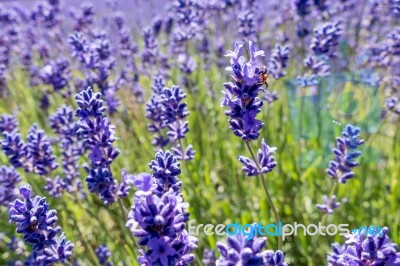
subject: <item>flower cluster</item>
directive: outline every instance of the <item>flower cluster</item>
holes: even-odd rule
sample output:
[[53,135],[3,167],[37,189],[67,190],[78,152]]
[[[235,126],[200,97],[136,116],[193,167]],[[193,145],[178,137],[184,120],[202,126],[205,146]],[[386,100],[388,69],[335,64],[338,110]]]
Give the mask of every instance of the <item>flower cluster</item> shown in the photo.
[[318,56],[324,56],[328,58],[336,57],[336,50],[338,45],[338,41],[342,33],[340,22],[327,22],[322,24],[321,24],[314,29],[314,35],[311,41],[310,47],[314,54]]
[[263,250],[267,242],[267,238],[263,237],[259,238],[255,237],[249,240],[246,240],[246,236],[242,235],[235,235],[227,238],[227,244],[217,243],[217,246],[221,256],[217,261],[216,265],[225,266],[254,265],[252,266],[287,266],[288,264],[284,262],[284,256],[283,252],[279,250],[275,252],[271,250]]
[[90,192],[99,194],[104,203],[109,204],[114,202],[118,192],[118,183],[113,177],[110,167],[111,163],[116,159],[119,154],[119,150],[114,148],[112,145],[115,140],[115,127],[111,125],[104,113],[107,109],[103,105],[100,93],[94,93],[92,89],[88,89],[76,95],[75,99],[79,107],[76,111],[75,115],[80,118],[78,125],[77,133],[81,135],[90,152],[89,157],[91,164],[89,171],[89,175],[85,178]]
[[20,135],[17,121],[12,117],[7,115],[2,117],[2,121],[0,121],[1,127],[3,131],[4,140],[1,142],[2,150],[8,157],[11,164],[16,168],[23,167],[28,172],[32,172],[39,175],[44,176],[48,175],[58,167],[51,144],[43,130],[38,129],[37,125],[33,125],[30,129],[27,136],[27,144],[25,144]]
[[334,210],[342,205],[341,204],[341,203],[336,201],[336,195],[332,195],[331,199],[327,197],[329,196],[323,195],[323,203],[321,204],[317,204],[316,207],[324,213],[331,214],[333,214]]
[[49,174],[58,167],[58,163],[56,162],[56,158],[53,153],[53,150],[49,141],[43,130],[39,129],[36,125],[33,125],[29,131],[27,137],[27,143],[26,145],[30,160],[30,168],[29,170],[37,174],[45,176]]
[[[147,245],[147,251],[140,250],[141,255],[138,259],[139,263],[144,266],[159,265],[163,266],[174,265],[189,265],[195,258],[191,251],[196,248],[197,238],[188,235],[185,224],[189,218],[189,214],[186,210],[189,206],[184,201],[180,191],[181,183],[178,177],[181,172],[179,168],[179,163],[171,152],[161,150],[156,154],[156,158],[150,164],[153,174],[151,175],[144,173],[131,178],[134,185],[138,190],[135,194],[134,203],[128,217],[127,225],[135,236],[139,238],[139,245]],[[135,227],[136,222],[140,228]]]
[[[335,160],[331,160],[328,168],[326,171],[327,174],[338,183],[347,183],[345,182],[355,176],[353,171],[352,173],[352,168],[356,167],[359,163],[354,160],[363,154],[356,149],[365,142],[360,138],[359,133],[360,133],[360,129],[352,125],[348,124],[345,128],[342,133],[342,137],[339,137],[336,139],[337,143],[337,147],[332,150],[336,158]],[[323,204],[317,204],[316,207],[323,212],[328,214],[332,214],[335,209],[341,206],[341,202],[336,202],[336,196],[332,194],[329,198],[325,194],[323,197]]]
[[264,90],[262,89],[261,76],[262,71],[258,66],[257,68],[256,58],[260,56],[264,56],[264,51],[256,51],[255,48],[254,43],[250,41],[249,44],[250,60],[246,64],[244,58],[241,54],[244,45],[236,43],[234,51],[228,51],[226,56],[231,57],[230,61],[231,65],[228,69],[233,72],[234,83],[224,83],[225,90],[224,93],[225,97],[221,101],[221,105],[229,107],[229,110],[225,111],[225,114],[230,117],[229,121],[231,129],[235,135],[241,137],[244,141],[255,140],[259,137],[259,131],[264,125],[261,121],[256,119],[256,115],[261,111],[261,107],[263,103],[258,97],[258,92]]
[[278,79],[286,75],[285,68],[287,67],[287,63],[289,58],[289,46],[287,45],[280,45],[278,43],[272,53],[271,57],[269,61],[268,68],[269,71],[275,79]]
[[10,204],[9,214],[10,218],[10,223],[15,223],[17,227],[17,232],[23,234],[25,243],[32,246],[32,253],[29,259],[32,264],[29,265],[51,265],[58,262],[62,263],[67,260],[72,256],[72,251],[74,246],[71,242],[67,240],[63,232],[57,241],[57,236],[61,231],[61,227],[56,226],[57,219],[57,212],[54,210],[50,210],[45,198],[38,196],[32,198],[31,193],[31,188],[24,186],[20,188],[20,194],[23,196],[24,200],[22,201],[18,199],[14,202]]
[[202,261],[203,265],[208,266],[215,266],[216,264],[216,260],[217,260],[215,256],[215,251],[211,249],[204,249],[203,252],[203,257]]
[[79,32],[76,33],[69,38],[69,42],[71,45],[73,51],[72,55],[76,58],[84,69],[85,79],[82,83],[84,87],[97,85],[98,88],[105,97],[106,102],[108,106],[108,112],[111,114],[115,113],[120,102],[115,98],[115,93],[119,88],[119,84],[117,81],[111,82],[110,76],[115,64],[115,59],[112,55],[111,44],[106,33],[102,31],[100,31],[93,34],[93,38],[91,39],[87,36]]
[[337,159],[330,161],[329,168],[326,170],[328,175],[340,183],[346,183],[346,181],[354,176],[354,174],[351,169],[359,164],[354,160],[362,154],[357,148],[364,143],[364,139],[360,139],[359,132],[360,134],[360,129],[349,124],[345,128],[342,133],[342,137],[339,137],[336,139],[337,143],[337,147],[332,150],[332,151]]
[[74,29],[78,31],[83,31],[87,29],[93,24],[94,20],[94,8],[92,3],[88,2],[83,2],[78,10],[73,10],[69,13],[71,17],[74,22]]
[[57,140],[62,151],[62,158],[63,178],[57,177],[53,179],[49,179],[46,188],[52,196],[61,196],[61,193],[64,189],[70,193],[79,192],[83,198],[84,196],[82,189],[82,184],[79,178],[79,163],[78,165],[79,156],[85,153],[86,149],[83,145],[81,138],[77,133],[78,126],[74,118],[74,112],[72,107],[63,105],[53,114],[49,117],[49,125],[58,136]]
[[[165,86],[165,80],[160,76],[153,80],[153,93],[150,99],[146,105],[146,116],[151,122],[148,126],[149,130],[155,134],[153,145],[163,147],[169,143],[177,145],[172,149],[179,160],[193,160],[195,152],[193,149],[192,145],[188,145],[184,151],[181,145],[181,140],[184,139],[189,130],[188,121],[183,121],[189,114],[186,103],[181,101],[187,96],[180,87],[176,86],[169,88]],[[169,129],[165,132],[164,128],[168,128]]]
[[264,138],[261,143],[262,147],[263,148],[258,150],[257,159],[258,162],[254,162],[253,160],[249,158],[244,156],[240,156],[238,157],[239,161],[243,164],[243,169],[242,167],[243,172],[245,172],[247,176],[256,176],[258,175],[267,173],[272,171],[275,167],[277,164],[272,154],[275,152],[276,148],[272,147],[270,147],[266,144]]
[[332,243],[332,253],[328,254],[327,261],[329,266],[337,266],[358,265],[362,266],[373,265],[380,265],[391,266],[400,265],[400,252],[398,252],[398,246],[390,241],[388,235],[388,228],[384,227],[381,232],[370,232],[366,233],[365,230],[347,236],[346,244],[342,246],[337,243]]
[[252,10],[250,10],[252,9],[242,10],[238,17],[238,31],[240,35],[241,36],[245,39],[252,37],[254,37],[256,32],[256,19],[254,14]]
[[157,61],[157,60],[159,53],[158,49],[158,45],[155,34],[152,28],[149,27],[144,29],[142,33],[143,35],[145,49],[142,53],[142,61],[144,66],[149,66],[154,65]]
[[111,257],[111,253],[110,251],[106,245],[101,245],[96,249],[96,253],[99,263],[99,265],[104,266],[112,266],[113,264],[107,260]]
[[304,59],[304,64],[307,68],[311,70],[312,74],[297,78],[301,80],[299,86],[309,86],[305,83],[309,80],[315,81],[316,84],[318,84],[318,78],[329,74],[330,72],[330,65],[328,64],[328,60],[336,57],[336,52],[338,45],[339,38],[342,34],[341,22],[328,22],[318,25],[314,30],[314,35],[311,41],[310,46],[312,53]]
[[22,180],[20,176],[16,170],[12,167],[1,166],[0,169],[0,205],[6,206],[17,198],[17,187],[18,183]]
[[171,46],[172,50],[176,53],[180,53],[184,52],[184,44],[188,41],[196,36],[201,32],[204,27],[205,23],[204,12],[206,5],[200,1],[188,0],[174,0],[173,3],[171,15],[174,19],[175,25],[172,34],[172,39]]
[[54,90],[55,91],[59,91],[68,86],[68,82],[70,78],[69,67],[69,61],[63,58],[60,58],[54,61],[51,61],[47,64],[41,69],[39,74],[44,84],[48,84],[52,86]]

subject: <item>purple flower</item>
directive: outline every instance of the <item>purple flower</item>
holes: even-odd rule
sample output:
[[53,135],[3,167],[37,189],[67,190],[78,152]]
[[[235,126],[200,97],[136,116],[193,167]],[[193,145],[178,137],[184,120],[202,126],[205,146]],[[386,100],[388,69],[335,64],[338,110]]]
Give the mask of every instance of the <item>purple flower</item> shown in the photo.
[[264,51],[256,51],[253,42],[249,42],[250,57],[250,61],[246,63],[244,58],[241,54],[243,45],[236,43],[234,51],[228,51],[226,56],[231,57],[230,61],[232,66],[227,69],[233,72],[234,83],[224,83],[225,90],[224,93],[225,97],[221,101],[221,105],[229,107],[225,114],[230,117],[230,128],[234,134],[240,137],[244,140],[253,140],[257,139],[259,135],[259,131],[262,127],[263,123],[256,119],[256,115],[261,111],[261,107],[263,103],[258,97],[258,92],[264,90],[262,89],[261,76],[262,70],[257,67],[256,60],[257,56],[264,56]]
[[54,90],[55,91],[59,91],[68,86],[68,82],[70,78],[69,67],[69,61],[63,58],[60,58],[54,61],[51,61],[43,67],[40,71],[40,77],[42,80],[44,84],[48,84],[52,86]]
[[398,246],[390,241],[388,235],[388,228],[384,227],[381,232],[375,232],[375,234],[367,233],[364,231],[351,234],[347,236],[346,245],[341,246],[335,242],[332,246],[333,253],[328,254],[327,259],[330,266],[361,265],[359,266],[376,265],[394,266],[400,264],[400,252],[398,252]]
[[335,57],[336,49],[338,45],[338,40],[342,34],[342,30],[339,22],[325,22],[327,23],[321,24],[314,29],[314,35],[311,41],[310,47],[314,54],[320,56],[325,56],[329,58]]
[[88,2],[83,2],[78,10],[71,10],[70,14],[72,18],[75,22],[74,25],[74,29],[78,31],[83,31],[93,24],[94,18],[94,8],[92,3]]
[[235,266],[244,265],[261,266],[265,265],[272,266],[288,266],[284,261],[284,257],[282,252],[278,250],[276,252],[269,250],[262,251],[266,244],[267,238],[263,237],[261,238],[255,237],[251,239],[247,240],[245,235],[235,235],[227,238],[227,244],[225,244],[218,242],[217,247],[221,255],[221,256],[217,261],[216,265],[225,266]]
[[25,144],[20,135],[17,121],[13,117],[9,116],[2,116],[1,126],[4,139],[1,142],[1,146],[4,153],[8,158],[10,163],[16,168],[23,167],[28,170],[28,161],[30,156],[27,145]]
[[0,117],[0,132],[2,133],[7,132],[9,133],[15,131],[13,130],[18,130],[18,122],[14,116],[5,114]]
[[204,249],[203,252],[203,256],[202,263],[206,266],[215,266],[216,264],[216,262],[215,251],[211,249]]
[[[359,133],[360,133],[360,129],[352,125],[348,124],[342,132],[342,137],[337,137],[337,147],[332,150],[336,158],[330,161],[328,169],[326,171],[329,176],[336,182],[341,183],[347,183],[345,182],[355,176],[353,171],[352,173],[352,168],[356,167],[359,163],[354,160],[363,154],[356,149],[365,142],[360,138]],[[315,206],[323,212],[328,214],[332,214],[334,210],[342,204],[340,202],[336,202],[336,196],[334,195],[330,198],[324,195],[322,204],[318,204]],[[331,193],[335,192],[333,189]]]
[[111,256],[112,255],[110,251],[106,245],[101,245],[96,249],[96,253],[99,263],[99,265],[104,266],[110,266],[114,265],[112,263],[108,261]]
[[[190,252],[196,248],[197,239],[188,235],[185,224],[189,218],[189,213],[187,212],[188,204],[184,202],[183,198],[180,192],[181,183],[177,177],[180,173],[179,164],[171,152],[160,150],[156,155],[156,159],[152,161],[149,165],[153,172],[152,176],[147,174],[141,174],[137,176],[131,177],[131,182],[139,190],[135,193],[134,200],[134,206],[131,208],[126,225],[139,240],[139,245],[147,245],[147,251],[140,250],[141,256],[137,259],[141,265],[159,265],[163,266],[174,265],[189,265],[194,259],[194,255]],[[136,222],[139,227],[135,226]]]
[[274,49],[270,58],[268,66],[269,71],[275,79],[278,79],[286,75],[285,69],[287,66],[287,62],[289,58],[289,46],[287,45],[280,46],[282,45],[277,44]]
[[88,156],[91,162],[90,173],[86,179],[90,193],[98,193],[100,197],[106,204],[110,204],[114,202],[118,192],[118,182],[114,180],[113,175],[110,169],[110,164],[119,156],[119,150],[112,146],[115,139],[115,127],[111,125],[108,119],[104,114],[106,109],[103,105],[100,93],[94,93],[90,87],[87,90],[77,94],[75,98],[79,107],[75,115],[80,118],[77,133],[82,135],[85,143],[89,148],[90,152]]
[[292,2],[296,12],[299,17],[304,17],[310,14],[311,9],[310,11],[311,4],[309,0],[293,0],[293,2]]
[[[188,121],[183,120],[189,115],[186,103],[182,100],[187,96],[179,86],[172,86],[171,88],[165,87],[165,81],[161,76],[155,78],[153,81],[153,93],[149,101],[146,105],[146,116],[151,122],[148,126],[149,130],[155,134],[155,138],[153,139],[152,144],[158,146],[163,147],[169,144],[175,143],[175,147],[171,147],[176,155],[178,155],[179,159],[189,160],[193,159],[195,152],[190,144],[185,151],[180,144],[180,140],[185,138],[186,135],[189,131]],[[180,156],[185,154],[188,156]],[[168,130],[163,130],[168,127]]]
[[180,165],[175,156],[169,151],[164,152],[163,150],[159,150],[156,154],[155,159],[150,162],[149,166],[153,173],[153,177],[158,182],[156,182],[159,186],[160,191],[168,190],[171,187],[178,190],[181,185],[178,177],[181,172]]
[[351,125],[346,125],[346,126],[342,133],[343,137],[337,137],[337,147],[332,150],[337,159],[330,161],[328,170],[326,170],[328,175],[329,175],[340,183],[346,183],[346,181],[354,176],[354,174],[351,169],[357,166],[359,164],[354,160],[359,157],[362,153],[356,149],[365,142],[361,139],[360,139],[359,135],[360,129]]
[[176,250],[169,245],[170,239],[167,237],[161,237],[159,238],[155,237],[157,238],[153,238],[147,243],[148,248],[152,250],[152,253],[148,256],[151,263],[151,265],[158,265],[156,264],[165,265],[170,265],[169,258],[169,257],[173,257],[176,253]]
[[75,191],[78,191],[84,199],[85,195],[81,189],[82,184],[80,180],[79,166],[78,160],[80,155],[84,154],[86,150],[80,137],[77,133],[78,125],[74,118],[74,110],[69,106],[63,105],[53,114],[49,118],[49,125],[58,136],[59,147],[62,149],[62,166],[64,174],[63,178],[59,177],[55,178],[59,180],[48,180],[48,188],[52,190],[59,191],[60,187],[64,190],[64,189],[71,193]]
[[30,164],[29,171],[33,171],[35,173],[41,175],[48,175],[58,167],[58,163],[56,162],[56,158],[53,153],[51,145],[48,139],[43,130],[38,129],[37,125],[33,125],[28,133],[27,140],[27,145],[26,143],[28,153],[30,158]]
[[304,61],[304,65],[313,71],[311,72],[317,76],[321,76],[320,77],[328,75],[330,72],[330,67],[327,63],[326,60],[320,57],[314,56],[308,56]]
[[50,195],[56,198],[60,198],[61,197],[63,192],[63,188],[65,187],[63,179],[58,176],[54,177],[56,178],[46,178],[46,184],[44,187],[45,190],[49,192]]
[[[258,150],[257,158],[258,162],[257,163],[255,162],[251,159],[244,156],[240,156],[238,157],[239,161],[243,164],[242,170],[246,173],[247,176],[256,176],[262,173],[264,174],[270,172],[275,168],[277,164],[272,154],[275,152],[276,148],[272,147],[270,147],[266,144],[264,138],[261,143],[263,148]],[[260,167],[261,169],[258,168]]]
[[18,183],[22,180],[20,176],[16,170],[12,167],[2,166],[0,168],[0,205],[6,206],[17,198],[17,187]]
[[59,262],[63,262],[71,257],[72,255],[73,244],[66,240],[64,233],[63,232],[58,241],[56,237],[61,230],[60,226],[56,226],[57,220],[57,212],[54,210],[50,210],[45,198],[38,196],[31,198],[31,191],[29,187],[25,186],[20,188],[20,194],[23,196],[24,200],[22,201],[18,199],[14,202],[10,204],[9,215],[10,219],[10,223],[15,223],[17,227],[17,233],[23,234],[25,243],[32,245],[32,253],[31,258],[36,264],[45,265]]
[[131,191],[131,186],[129,185],[131,180],[131,176],[127,174],[126,170],[124,168],[122,171],[122,181],[119,187],[119,189],[117,193],[117,196],[120,198],[128,197],[129,193],[130,189]]
[[256,19],[254,14],[252,10],[248,9],[249,10],[244,10],[239,14],[238,19],[238,31],[241,36],[245,39],[249,38],[250,37],[254,37],[254,36],[256,32]]
[[152,87],[153,93],[150,99],[146,105],[146,116],[150,121],[148,128],[155,136],[152,142],[153,145],[163,147],[169,143],[169,139],[164,136],[162,131],[166,126],[162,118],[163,110],[163,106],[161,102],[161,95],[163,95],[165,90],[165,79],[161,76],[157,76],[153,79],[153,83]]
[[336,197],[334,194],[329,200],[328,198],[325,194],[323,197],[323,204],[318,204],[315,206],[323,212],[323,213],[332,214],[335,209],[341,206],[341,204],[340,202],[336,202]]
[[388,109],[396,114],[400,115],[400,102],[397,98],[393,97],[389,97],[391,98],[387,98],[385,102],[386,104],[387,109]]

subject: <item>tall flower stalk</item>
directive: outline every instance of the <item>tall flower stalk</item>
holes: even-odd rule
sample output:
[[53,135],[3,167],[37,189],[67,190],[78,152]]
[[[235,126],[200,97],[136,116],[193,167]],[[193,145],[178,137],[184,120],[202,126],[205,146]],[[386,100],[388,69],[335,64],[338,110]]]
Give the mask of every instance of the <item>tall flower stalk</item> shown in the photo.
[[326,171],[329,176],[334,180],[334,184],[328,196],[324,195],[323,198],[323,204],[318,204],[315,206],[324,213],[322,220],[322,224],[324,224],[327,214],[332,214],[336,208],[340,207],[340,203],[336,201],[335,192],[339,183],[345,184],[347,180],[353,178],[355,173],[351,170],[359,164],[355,159],[362,155],[361,151],[357,150],[359,146],[363,144],[364,140],[359,137],[360,129],[348,123],[342,133],[342,137],[336,138],[337,146],[331,150],[335,156],[335,160],[331,160]]
[[45,198],[38,196],[32,197],[30,188],[26,186],[20,187],[20,194],[25,199],[21,200],[17,199],[16,201],[10,204],[9,214],[10,218],[10,223],[15,223],[17,227],[17,233],[24,235],[24,242],[32,246],[32,253],[26,264],[29,265],[51,265],[58,262],[64,262],[72,256],[72,252],[74,245],[66,239],[65,233],[61,233],[60,237],[57,240],[57,236],[61,231],[61,227],[56,225],[58,220],[56,210],[50,210]]
[[[163,152],[161,149],[156,155],[155,159],[149,165],[153,173],[152,175],[143,173],[131,178],[132,182],[137,189],[134,198],[134,204],[130,212],[126,226],[132,231],[133,235],[139,238],[139,245],[147,246],[147,250],[138,250],[141,254],[138,259],[140,265],[145,266],[155,265],[166,266],[173,265],[186,266],[193,262],[196,257],[191,253],[197,246],[197,238],[189,235],[186,229],[185,223],[189,220],[189,213],[187,212],[188,204],[184,202],[180,189],[182,183],[178,177],[181,172],[180,167],[180,163],[170,151]],[[140,228],[136,228],[137,223]]]
[[88,89],[76,95],[75,99],[79,107],[75,115],[80,118],[77,132],[83,136],[84,144],[91,151],[88,157],[90,160],[90,167],[87,169],[89,173],[86,179],[90,193],[95,193],[99,195],[101,200],[106,204],[110,204],[122,197],[126,197],[127,193],[120,190],[129,190],[130,187],[123,181],[120,187],[114,178],[110,166],[112,162],[116,159],[119,154],[119,150],[113,147],[113,143],[116,139],[115,134],[115,126],[111,124],[105,114],[107,108],[103,106],[103,101],[100,93],[94,93],[90,87]]
[[[274,214],[277,223],[281,220],[277,209],[274,204],[266,182],[264,174],[271,171],[276,165],[274,158],[271,154],[275,151],[275,148],[270,148],[263,139],[262,144],[262,148],[258,153],[257,159],[250,145],[250,141],[259,139],[259,132],[265,123],[255,118],[260,111],[264,102],[258,96],[258,92],[266,92],[263,88],[264,80],[264,69],[257,66],[256,58],[265,55],[263,50],[257,51],[253,42],[249,41],[249,46],[250,60],[246,63],[243,54],[242,56],[243,44],[235,43],[235,50],[227,52],[226,56],[230,57],[231,66],[226,69],[231,71],[234,82],[224,83],[225,90],[224,97],[221,101],[221,105],[230,108],[224,112],[229,118],[230,128],[236,136],[240,137],[244,140],[252,158],[251,159],[243,156],[239,156],[239,161],[244,165],[243,170],[247,176],[253,176],[260,175],[264,190],[269,204]],[[282,239],[278,237],[278,245],[280,249],[282,245]]]

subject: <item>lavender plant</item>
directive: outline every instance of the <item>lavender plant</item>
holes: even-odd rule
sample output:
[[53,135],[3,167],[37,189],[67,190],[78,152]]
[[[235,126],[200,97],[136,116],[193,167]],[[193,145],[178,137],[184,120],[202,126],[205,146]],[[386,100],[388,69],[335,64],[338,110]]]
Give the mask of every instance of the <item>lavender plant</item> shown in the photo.
[[202,261],[203,265],[208,266],[215,266],[216,264],[216,260],[217,260],[215,255],[215,251],[211,249],[204,249],[203,252],[203,257]]
[[71,242],[67,240],[65,234],[61,233],[60,237],[57,237],[61,231],[61,227],[56,226],[57,219],[57,212],[54,210],[50,210],[45,198],[38,196],[32,197],[30,188],[26,186],[20,187],[20,195],[24,198],[22,201],[18,199],[14,202],[10,204],[9,214],[10,218],[10,223],[15,223],[17,227],[17,232],[23,235],[25,243],[32,246],[32,253],[29,259],[29,265],[50,265],[58,262],[62,263],[69,259],[72,255],[72,251],[74,246]]
[[[232,76],[236,83],[224,83],[225,90],[224,93],[225,97],[221,101],[221,106],[228,106],[230,109],[224,112],[229,118],[230,128],[236,136],[240,137],[244,140],[253,160],[239,155],[238,159],[244,165],[243,170],[248,176],[256,175],[260,175],[264,190],[268,201],[277,222],[281,221],[277,210],[274,205],[265,179],[264,174],[271,171],[276,165],[274,158],[271,153],[275,152],[262,140],[263,149],[259,151],[257,160],[250,146],[250,141],[258,139],[260,130],[264,125],[261,121],[256,119],[256,115],[260,112],[263,104],[262,100],[258,98],[258,91],[264,91],[262,87],[264,83],[263,75],[265,74],[257,65],[256,58],[260,56],[264,56],[264,50],[256,51],[254,43],[250,41],[249,44],[250,60],[246,63],[244,58],[241,54],[243,45],[237,43],[235,46],[235,51],[228,51],[226,56],[231,57],[231,67],[226,68],[234,73]],[[278,237],[278,246],[281,247],[281,239]]]
[[[48,183],[49,190],[61,191],[65,190],[76,195],[76,193],[80,194],[79,197],[85,198],[82,189],[82,184],[79,178],[80,175],[79,170],[79,165],[78,161],[80,156],[86,152],[86,147],[83,145],[82,136],[77,134],[78,125],[74,118],[74,112],[72,107],[63,105],[52,115],[49,118],[49,125],[58,136],[57,140],[62,151],[61,155],[62,159],[63,177],[57,177]],[[61,193],[54,192],[58,195]]]
[[227,238],[227,244],[217,243],[217,246],[221,256],[217,261],[216,265],[227,266],[252,265],[257,266],[287,266],[288,264],[284,262],[284,255],[282,251],[262,250],[265,246],[267,241],[267,237],[255,237],[251,239],[247,240],[244,235],[235,235]]
[[13,167],[1,166],[0,169],[0,205],[6,206],[10,203],[17,199],[18,195],[17,190],[18,183],[22,180],[19,174],[18,173]]
[[20,135],[17,121],[12,117],[7,115],[2,117],[2,121],[1,121],[4,140],[1,141],[2,149],[5,154],[9,159],[10,163],[16,168],[22,167],[27,172],[32,172],[41,176],[47,176],[57,168],[58,164],[49,140],[44,131],[40,129],[34,124],[30,129],[27,136],[27,144],[25,144]]
[[86,179],[90,193],[95,193],[99,195],[101,200],[106,204],[111,204],[117,199],[119,188],[118,183],[114,178],[110,166],[112,162],[116,159],[119,154],[119,150],[114,148],[112,145],[115,140],[115,127],[109,121],[105,114],[106,109],[103,105],[100,93],[94,93],[92,89],[88,89],[76,95],[75,99],[79,107],[76,111],[75,115],[80,118],[78,125],[77,133],[83,136],[84,143],[90,151],[88,157],[90,161],[90,166],[88,169],[89,174]]
[[165,86],[165,80],[160,76],[153,80],[153,93],[149,101],[146,105],[146,116],[151,122],[148,126],[149,130],[155,134],[152,144],[156,146],[165,147],[168,143],[173,144],[172,150],[178,159],[187,161],[194,159],[195,152],[192,145],[189,145],[184,149],[182,142],[189,130],[188,121],[183,121],[189,114],[186,103],[181,101],[187,96],[180,87],[176,86],[169,88]]
[[[324,195],[323,198],[324,204],[317,204],[316,207],[326,214],[332,214],[334,210],[342,205],[338,202],[336,202],[336,197],[334,194],[336,190],[338,183],[346,183],[348,179],[352,179],[355,175],[351,168],[357,167],[359,163],[355,159],[362,155],[361,151],[357,150],[359,146],[363,144],[364,140],[360,138],[359,133],[360,133],[360,129],[352,125],[348,124],[345,128],[342,133],[342,137],[339,137],[336,139],[337,143],[337,147],[332,149],[332,151],[335,156],[335,160],[331,160],[328,168],[326,172],[334,181],[334,185],[331,190],[329,196]],[[324,221],[326,216],[324,216],[323,221]]]
[[268,68],[269,71],[272,75],[274,79],[278,79],[283,77],[286,75],[285,68],[287,67],[287,63],[289,58],[289,45],[284,45],[282,46],[278,44],[277,43],[269,61]]
[[99,265],[104,266],[110,266],[114,265],[112,263],[108,261],[112,254],[111,253],[106,245],[100,245],[96,250],[96,254],[98,259]]
[[[138,189],[135,194],[134,199],[134,203],[128,217],[127,226],[132,231],[133,235],[139,238],[139,244],[147,246],[147,250],[140,250],[140,255],[138,260],[141,265],[160,265],[164,266],[173,265],[188,265],[196,259],[191,252],[197,247],[197,239],[189,235],[185,228],[185,223],[189,218],[189,213],[187,212],[188,204],[184,202],[180,189],[182,183],[178,177],[181,172],[179,163],[174,155],[169,151],[165,152],[161,150],[156,154],[156,158],[149,165],[153,173],[150,175],[146,173],[140,174],[132,178],[133,185]],[[137,223],[139,228],[134,225]]]
[[389,228],[385,227],[379,232],[366,232],[365,230],[347,236],[347,240],[343,246],[337,243],[332,243],[332,252],[327,255],[327,261],[329,266],[359,265],[363,266],[370,265],[383,265],[392,266],[400,264],[400,252],[398,252],[398,246],[390,241],[388,234]]

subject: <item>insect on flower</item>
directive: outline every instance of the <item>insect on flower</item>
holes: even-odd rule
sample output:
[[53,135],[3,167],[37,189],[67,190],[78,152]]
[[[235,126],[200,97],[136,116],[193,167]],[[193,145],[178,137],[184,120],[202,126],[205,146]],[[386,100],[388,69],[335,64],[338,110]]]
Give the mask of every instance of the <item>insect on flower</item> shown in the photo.
[[259,81],[258,85],[262,85],[261,86],[265,84],[267,89],[268,87],[268,82],[267,84],[268,77],[269,77],[267,73],[268,71],[268,69],[264,66],[262,66],[260,70],[259,76],[260,80],[260,83]]

